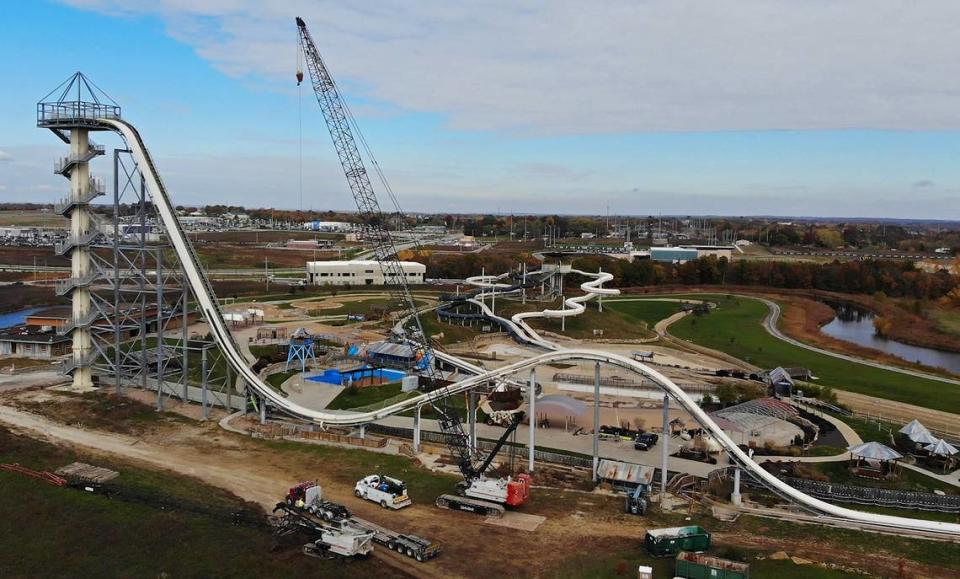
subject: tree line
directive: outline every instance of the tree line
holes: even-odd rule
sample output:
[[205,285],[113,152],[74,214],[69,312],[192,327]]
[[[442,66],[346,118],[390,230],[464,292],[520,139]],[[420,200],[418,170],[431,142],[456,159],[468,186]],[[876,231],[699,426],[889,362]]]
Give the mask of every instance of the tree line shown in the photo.
[[574,261],[575,268],[596,272],[600,268],[614,275],[613,287],[626,287],[669,285],[732,285],[761,286],[792,289],[813,289],[845,293],[874,294],[880,292],[889,297],[908,297],[918,299],[935,299],[944,296],[960,285],[957,277],[942,269],[936,272],[921,271],[912,262],[889,260],[835,261],[827,263],[792,261],[730,260],[709,256],[679,264],[656,262],[649,260],[626,261],[600,256],[585,256]]

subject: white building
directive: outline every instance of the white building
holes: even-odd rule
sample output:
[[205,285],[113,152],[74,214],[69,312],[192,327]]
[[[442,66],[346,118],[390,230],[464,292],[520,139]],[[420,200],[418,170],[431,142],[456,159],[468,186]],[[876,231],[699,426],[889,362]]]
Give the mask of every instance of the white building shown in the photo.
[[354,224],[346,222],[328,221],[312,221],[303,223],[303,228],[307,230],[322,232],[344,233],[353,231],[356,227]]
[[[370,260],[353,260],[349,261],[311,261],[306,263],[307,282],[316,285],[385,285],[385,280],[379,262]],[[426,266],[419,263],[402,261],[400,263],[408,284],[423,284]]]

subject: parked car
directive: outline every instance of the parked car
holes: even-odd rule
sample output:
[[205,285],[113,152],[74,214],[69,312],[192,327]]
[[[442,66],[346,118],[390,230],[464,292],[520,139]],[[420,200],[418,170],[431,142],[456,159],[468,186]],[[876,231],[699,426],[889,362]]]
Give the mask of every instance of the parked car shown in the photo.
[[659,437],[656,433],[641,433],[636,436],[634,440],[634,449],[642,451],[646,451],[658,443]]

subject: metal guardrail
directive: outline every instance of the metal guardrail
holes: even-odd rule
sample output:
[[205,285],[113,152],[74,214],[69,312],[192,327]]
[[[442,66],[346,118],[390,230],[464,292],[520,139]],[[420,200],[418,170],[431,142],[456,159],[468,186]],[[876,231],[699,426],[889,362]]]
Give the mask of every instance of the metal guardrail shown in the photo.
[[812,496],[831,501],[898,508],[904,508],[947,513],[960,513],[960,496],[929,493],[842,484],[789,477],[782,477],[782,480],[794,488]]
[[[601,386],[644,389],[657,389],[661,388],[651,380],[643,380],[639,381],[635,380],[619,378],[615,377],[602,377],[600,381]],[[575,384],[581,384],[593,386],[595,382],[595,377],[591,375],[590,376],[558,372],[553,375],[553,381],[558,382],[565,382]],[[683,391],[702,393],[711,393],[715,390],[715,386],[709,384],[699,383],[675,382]]]
[[63,241],[56,243],[55,248],[55,254],[61,256],[65,254],[75,247],[88,245],[101,235],[99,231],[93,230],[94,231],[89,231],[77,237],[72,235]]
[[89,326],[94,321],[100,317],[100,312],[94,309],[81,318],[74,318],[67,321],[64,325],[57,329],[56,333],[59,335],[66,335],[76,328]]
[[92,178],[89,180],[87,190],[75,199],[70,194],[54,204],[54,212],[58,214],[63,215],[70,208],[75,205],[90,203],[94,199],[105,194],[103,182]]
[[68,293],[76,287],[82,287],[90,284],[97,276],[97,272],[91,272],[80,277],[74,277],[55,280],[55,292],[57,296],[62,296]]
[[[593,469],[592,457],[566,454],[547,450],[535,449],[534,456],[537,461],[573,467]],[[407,439],[413,439],[413,429],[400,427],[395,427],[377,424],[371,424],[367,426],[367,431]],[[439,432],[421,430],[420,435],[421,441],[442,444],[446,443],[445,435]],[[482,439],[477,441],[477,445],[480,450],[487,451],[492,450],[495,446],[494,442]],[[513,445],[517,449],[526,449],[526,445]],[[508,443],[503,448],[508,449],[512,444]]]
[[64,174],[72,165],[89,161],[95,157],[104,154],[105,150],[104,146],[89,141],[87,151],[77,155],[64,156],[54,163],[54,174]]

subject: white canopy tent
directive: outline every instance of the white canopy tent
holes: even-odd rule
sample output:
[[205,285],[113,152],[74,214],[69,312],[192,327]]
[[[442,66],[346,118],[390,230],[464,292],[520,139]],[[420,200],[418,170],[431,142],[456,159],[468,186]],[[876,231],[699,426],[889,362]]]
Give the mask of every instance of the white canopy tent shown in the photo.
[[942,439],[935,439],[936,442],[927,445],[924,449],[934,455],[948,457],[956,454],[959,452],[957,448],[948,443]]
[[895,450],[878,442],[871,441],[862,444],[849,447],[848,450],[854,456],[869,460],[888,461],[895,461],[904,457]]
[[905,434],[912,440],[919,442],[916,437],[924,434],[929,435],[929,430],[916,419],[914,419],[899,430],[899,433]]

